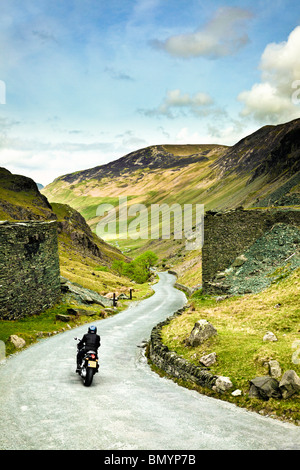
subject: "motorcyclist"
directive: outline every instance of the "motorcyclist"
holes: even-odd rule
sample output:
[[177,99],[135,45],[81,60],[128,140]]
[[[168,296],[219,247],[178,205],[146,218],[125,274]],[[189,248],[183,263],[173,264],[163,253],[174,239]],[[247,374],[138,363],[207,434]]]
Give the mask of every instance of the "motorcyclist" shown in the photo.
[[97,333],[97,327],[93,325],[92,325],[88,328],[88,332],[84,335],[80,341],[77,346],[78,347],[77,360],[77,367],[76,372],[80,372],[80,366],[85,353],[85,352],[89,351],[93,351],[97,354],[97,351],[100,346],[100,337]]

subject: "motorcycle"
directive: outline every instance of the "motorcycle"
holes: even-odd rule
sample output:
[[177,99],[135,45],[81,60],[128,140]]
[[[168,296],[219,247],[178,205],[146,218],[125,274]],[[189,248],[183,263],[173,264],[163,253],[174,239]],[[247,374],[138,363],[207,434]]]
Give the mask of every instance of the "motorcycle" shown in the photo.
[[[89,351],[85,352],[81,363],[76,371],[82,378],[85,386],[90,386],[93,380],[93,378],[94,374],[98,372],[99,368],[98,354],[94,351]],[[75,337],[74,340],[80,341],[80,338]]]

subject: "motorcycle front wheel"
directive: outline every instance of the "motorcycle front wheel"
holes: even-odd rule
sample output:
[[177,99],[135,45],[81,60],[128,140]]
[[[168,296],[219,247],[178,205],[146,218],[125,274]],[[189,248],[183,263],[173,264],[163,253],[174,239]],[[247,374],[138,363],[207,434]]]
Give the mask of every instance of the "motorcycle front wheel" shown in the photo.
[[92,369],[88,367],[86,370],[86,375],[84,379],[84,385],[86,386],[90,386],[92,382],[94,373]]

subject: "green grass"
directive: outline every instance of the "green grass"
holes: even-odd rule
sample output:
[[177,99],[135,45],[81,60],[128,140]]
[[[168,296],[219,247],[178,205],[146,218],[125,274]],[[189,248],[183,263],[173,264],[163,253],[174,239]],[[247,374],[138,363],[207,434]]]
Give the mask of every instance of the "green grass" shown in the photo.
[[[0,340],[4,341],[6,348],[6,355],[15,353],[17,350],[9,340],[10,335],[18,335],[26,341],[26,347],[36,342],[40,339],[63,331],[68,327],[65,322],[56,320],[56,314],[67,314],[67,308],[76,307],[76,304],[62,303],[58,303],[58,304],[42,313],[38,315],[29,316],[22,319],[11,321],[0,320]],[[74,327],[89,321],[90,323],[94,319],[101,319],[100,313],[103,309],[98,306],[95,309],[96,313],[95,317],[82,316],[68,323]],[[85,310],[91,310],[88,306]],[[84,308],[81,305],[80,308]]]
[[14,217],[19,218],[18,214],[22,213],[24,219],[29,218],[29,215],[34,218],[45,217],[50,215],[51,211],[42,200],[39,193],[33,184],[28,183],[27,179],[19,175],[14,175],[0,167],[0,220],[15,220]]
[[[218,302],[213,297],[194,296],[191,300],[193,308],[174,320],[167,326],[163,328],[163,341],[170,349],[175,351],[184,358],[198,365],[201,356],[213,352],[217,353],[217,362],[210,367],[211,373],[230,377],[235,388],[240,388],[244,394],[240,397],[232,397],[229,392],[220,398],[230,401],[247,408],[258,410],[264,409],[267,413],[295,421],[300,421],[300,394],[296,395],[286,400],[279,400],[271,399],[266,402],[248,397],[249,381],[258,376],[268,375],[267,362],[273,359],[278,361],[282,369],[282,373],[292,368],[300,377],[300,364],[295,364],[292,360],[292,356],[295,351],[292,346],[300,337],[300,268],[290,276],[260,293],[231,298]],[[198,347],[187,347],[184,341],[189,335],[195,323],[198,319],[205,319],[209,321],[216,327],[218,334]],[[272,331],[278,338],[278,342],[264,342],[263,337],[267,331]],[[216,396],[215,392],[200,391]],[[276,308],[279,303],[282,307]]]
[[102,294],[106,293],[121,286],[132,287],[133,285],[128,278],[121,276],[116,272],[115,272],[108,266],[99,265],[100,261],[101,260],[85,255],[80,256],[74,247],[70,242],[70,239],[62,234],[59,234],[59,250],[60,272],[62,276],[68,278],[71,282],[75,282],[86,288],[93,290]]
[[[27,347],[35,343],[41,339],[65,331],[66,329],[78,327],[80,325],[97,321],[120,312],[129,306],[131,302],[139,301],[153,294],[153,290],[148,283],[146,283],[135,286],[132,300],[118,300],[115,313],[106,313],[104,308],[96,304],[91,306],[82,305],[78,305],[74,302],[62,301],[38,315],[31,315],[18,320],[0,320],[0,341],[5,342],[6,352],[6,356],[16,353],[18,351],[9,340],[10,335],[17,335],[24,339]],[[56,320],[56,314],[68,315],[67,308],[83,309],[93,313],[93,316],[87,315],[83,315],[71,317],[71,321],[67,323],[60,320]]]

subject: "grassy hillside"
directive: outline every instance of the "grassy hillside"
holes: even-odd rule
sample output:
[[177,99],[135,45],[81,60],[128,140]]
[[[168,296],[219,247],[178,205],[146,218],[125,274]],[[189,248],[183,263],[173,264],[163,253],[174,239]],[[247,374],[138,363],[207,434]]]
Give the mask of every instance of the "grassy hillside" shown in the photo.
[[0,220],[19,220],[48,219],[55,218],[51,206],[45,196],[40,193],[35,183],[32,179],[19,175],[15,175],[4,168],[0,168]]
[[[131,204],[142,203],[148,207],[152,204],[160,204],[164,202],[170,204],[177,202],[181,204],[186,203],[201,203],[201,194],[211,183],[211,171],[208,166],[224,152],[225,147],[216,146],[208,151],[205,145],[202,153],[198,153],[198,161],[186,164],[186,158],[174,159],[172,167],[165,168],[144,166],[141,161],[139,165],[135,162],[122,169],[121,175],[106,171],[104,176],[98,179],[98,171],[95,171],[89,179],[82,179],[79,171],[77,182],[73,178],[71,183],[67,177],[59,178],[42,190],[50,201],[66,203],[80,211],[94,231],[99,220],[96,215],[98,204],[109,203],[117,206],[119,202],[119,197],[126,196]],[[187,146],[174,146],[177,155],[181,147],[181,154],[196,150]]]
[[70,281],[78,283],[84,287],[91,289],[103,295],[108,292],[119,289],[121,287],[133,287],[133,285],[127,278],[119,276],[117,272],[113,273],[111,267],[115,260],[122,260],[126,259],[118,250],[112,247],[92,233],[79,213],[67,205],[61,204],[53,203],[52,208],[57,217],[58,227],[59,254],[61,275],[69,279]]
[[[214,297],[204,297],[199,293],[194,295],[190,300],[190,309],[175,319],[163,329],[163,341],[171,351],[175,351],[181,356],[197,365],[202,356],[214,352],[218,355],[216,363],[210,366],[210,373],[230,377],[235,389],[241,389],[242,395],[238,397],[232,397],[230,392],[220,395],[213,391],[199,390],[204,393],[233,402],[238,405],[270,415],[280,417],[300,423],[300,395],[294,395],[290,398],[285,400],[271,399],[265,402],[259,399],[248,398],[249,380],[259,376],[269,375],[268,362],[277,359],[283,372],[292,369],[300,376],[299,349],[300,287],[300,267],[287,277],[278,277],[269,288],[259,293],[229,298],[219,301]],[[218,334],[197,347],[186,346],[185,340],[190,334],[196,321],[205,319],[213,324],[217,330]],[[263,337],[269,330],[276,335],[278,341],[274,342],[263,341]]]
[[[127,196],[134,203],[152,204],[166,202],[170,204],[174,202],[182,203],[204,203],[208,209],[229,209],[241,205],[248,207],[255,205],[286,183],[300,171],[300,143],[299,139],[300,119],[278,126],[265,126],[232,147],[217,145],[169,145],[153,146],[138,150],[108,164],[62,176],[42,190],[50,201],[67,203],[85,213],[86,218],[91,226],[96,225],[96,206],[104,202],[115,204],[118,196]],[[293,181],[293,185],[285,190],[292,190],[300,181]]]

